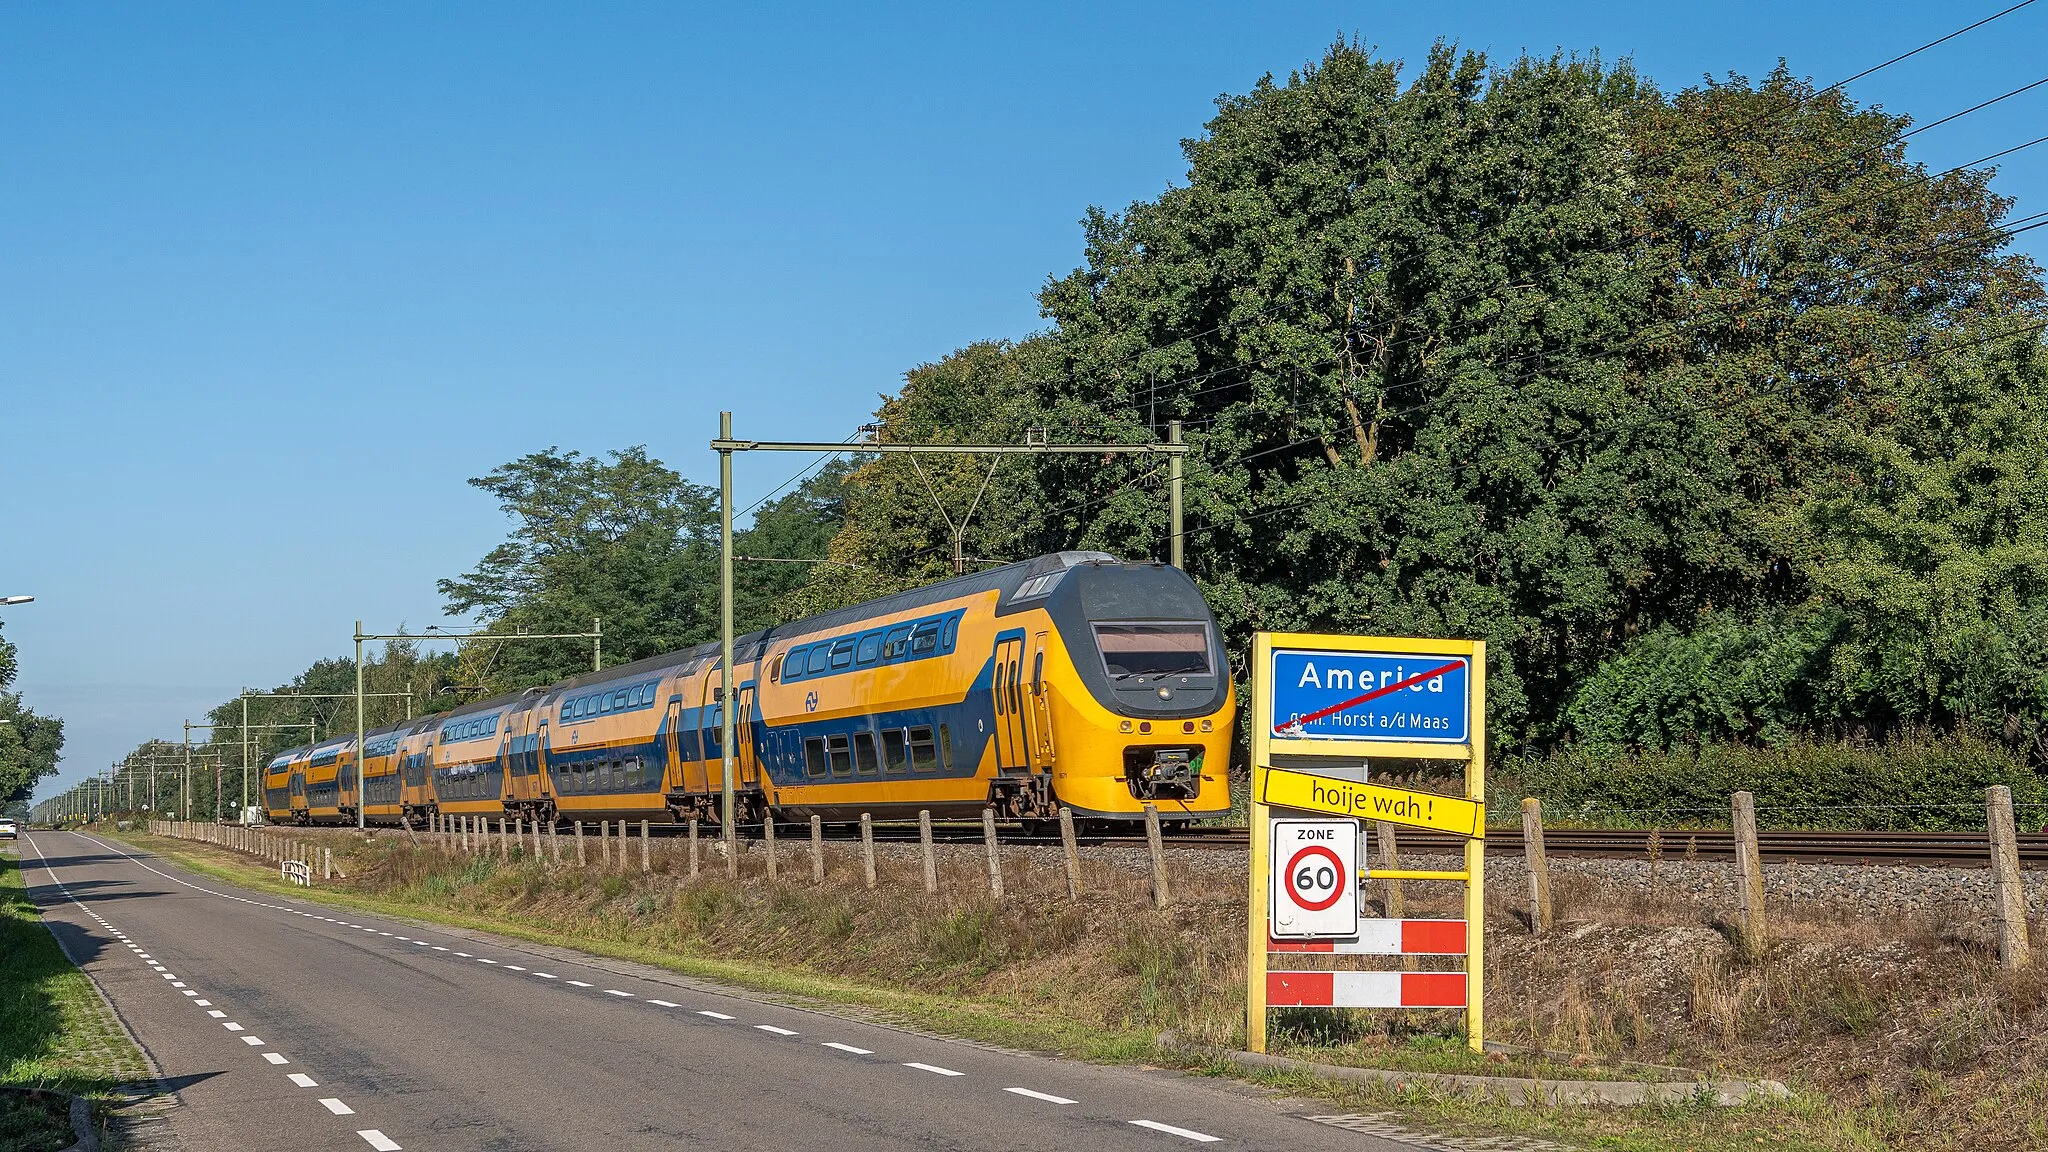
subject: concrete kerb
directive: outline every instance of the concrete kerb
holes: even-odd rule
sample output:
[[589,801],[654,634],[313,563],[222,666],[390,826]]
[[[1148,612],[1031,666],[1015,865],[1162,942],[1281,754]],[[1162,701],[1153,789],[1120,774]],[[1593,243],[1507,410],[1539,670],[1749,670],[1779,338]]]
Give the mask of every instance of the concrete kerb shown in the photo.
[[1752,1081],[1706,1077],[1690,1081],[1588,1081],[1486,1076],[1368,1068],[1325,1064],[1270,1055],[1195,1046],[1167,1033],[1158,1038],[1162,1048],[1205,1055],[1247,1071],[1262,1069],[1309,1074],[1330,1079],[1381,1084],[1396,1088],[1418,1086],[1452,1094],[1515,1105],[1578,1105],[1623,1106],[1664,1103],[1707,1103],[1730,1108],[1758,1101],[1790,1098],[1792,1093],[1784,1084],[1772,1080]]

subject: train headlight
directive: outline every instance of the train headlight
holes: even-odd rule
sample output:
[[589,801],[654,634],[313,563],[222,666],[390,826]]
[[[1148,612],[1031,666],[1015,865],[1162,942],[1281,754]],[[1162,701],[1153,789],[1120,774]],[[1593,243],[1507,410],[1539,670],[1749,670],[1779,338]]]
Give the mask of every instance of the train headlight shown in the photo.
[[1122,721],[1119,726],[1119,731],[1123,733],[1130,733],[1133,728],[1133,722],[1127,719]]
[[1169,687],[1163,686],[1156,690],[1158,697],[1163,700],[1170,700],[1173,695],[1173,690]]
[[1201,732],[1213,732],[1213,721],[1205,718],[1200,725]]

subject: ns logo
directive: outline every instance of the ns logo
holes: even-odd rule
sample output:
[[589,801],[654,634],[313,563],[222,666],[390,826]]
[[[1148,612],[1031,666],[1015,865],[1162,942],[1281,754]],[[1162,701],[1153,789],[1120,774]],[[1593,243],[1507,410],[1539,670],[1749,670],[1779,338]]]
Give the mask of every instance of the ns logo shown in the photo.
[[805,707],[807,712],[815,712],[819,704],[819,697],[815,690],[808,693],[805,699]]

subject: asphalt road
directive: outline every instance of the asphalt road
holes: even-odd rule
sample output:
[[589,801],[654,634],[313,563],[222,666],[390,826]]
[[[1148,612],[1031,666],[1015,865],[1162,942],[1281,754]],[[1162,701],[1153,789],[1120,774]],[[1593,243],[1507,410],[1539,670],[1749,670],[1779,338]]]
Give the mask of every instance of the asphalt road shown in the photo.
[[335,914],[334,909],[237,889],[111,842],[72,832],[25,836],[23,875],[63,945],[99,983],[180,1099],[168,1116],[170,1135],[187,1149],[298,1152],[376,1149],[574,1150],[697,1147],[752,1150],[1125,1149],[1165,1152],[1201,1147],[1396,1152],[1413,1146],[1310,1121],[1315,1104],[1275,1098],[1231,1082],[1002,1051],[794,1007],[635,965],[397,921]]

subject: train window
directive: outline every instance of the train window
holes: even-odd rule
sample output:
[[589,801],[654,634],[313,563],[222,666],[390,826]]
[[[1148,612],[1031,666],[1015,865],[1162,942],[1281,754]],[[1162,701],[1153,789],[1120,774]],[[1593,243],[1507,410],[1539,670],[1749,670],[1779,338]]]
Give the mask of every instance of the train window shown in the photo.
[[928,726],[920,726],[909,729],[909,741],[911,756],[911,765],[914,771],[926,772],[934,770],[937,766],[936,749],[933,740],[933,729]]
[[958,629],[958,617],[950,617],[945,620],[940,645],[942,650],[950,652],[954,648]]
[[808,777],[819,778],[826,776],[828,772],[827,755],[824,737],[811,737],[804,741],[805,772]]
[[993,694],[997,717],[1006,716],[1006,694],[1004,690],[1004,682],[1008,667],[1007,663],[998,663],[995,668],[993,680]]
[[954,767],[954,759],[949,726],[942,723],[938,728],[941,757],[944,768],[950,772]]
[[908,652],[910,628],[906,625],[892,629],[887,633],[883,646],[883,659],[888,660],[899,659]]
[[644,785],[644,775],[643,764],[639,757],[632,757],[627,760],[627,783],[634,788],[638,788]]
[[939,622],[931,621],[916,626],[911,636],[910,653],[913,657],[932,654],[937,649],[940,630]]
[[1035,654],[1032,682],[1032,695],[1043,695],[1043,676],[1045,660],[1045,652],[1041,650]]
[[850,667],[853,661],[855,642],[852,638],[846,638],[834,643],[831,649],[831,656],[830,665],[832,669],[837,670]]
[[855,657],[856,663],[863,666],[875,663],[879,659],[882,635],[878,633],[871,633],[860,637]]
[[875,739],[871,732],[857,732],[853,738],[856,772],[862,775],[874,775],[879,768]]
[[1013,714],[1020,713],[1022,709],[1021,677],[1019,663],[1013,660],[1009,665],[1009,673],[1007,682],[1010,698],[1011,710]]
[[613,711],[625,710],[631,706],[632,701],[628,690],[619,690],[612,694]]
[[882,732],[883,766],[887,773],[902,773],[908,769],[908,758],[906,736],[903,729],[887,729]]
[[781,682],[782,676],[783,657],[778,656],[771,662],[770,671],[770,679],[775,682]]
[[806,668],[807,675],[825,672],[830,652],[830,645],[821,643],[810,647]]
[[611,761],[604,761],[599,763],[597,783],[600,791],[610,791],[613,783],[612,772],[613,765]]
[[1112,679],[1149,675],[1205,674],[1210,672],[1208,629],[1204,623],[1097,623],[1092,626],[1107,671]]
[[848,776],[852,774],[853,766],[849,737],[843,734],[827,736],[827,746],[831,771],[834,776]]

